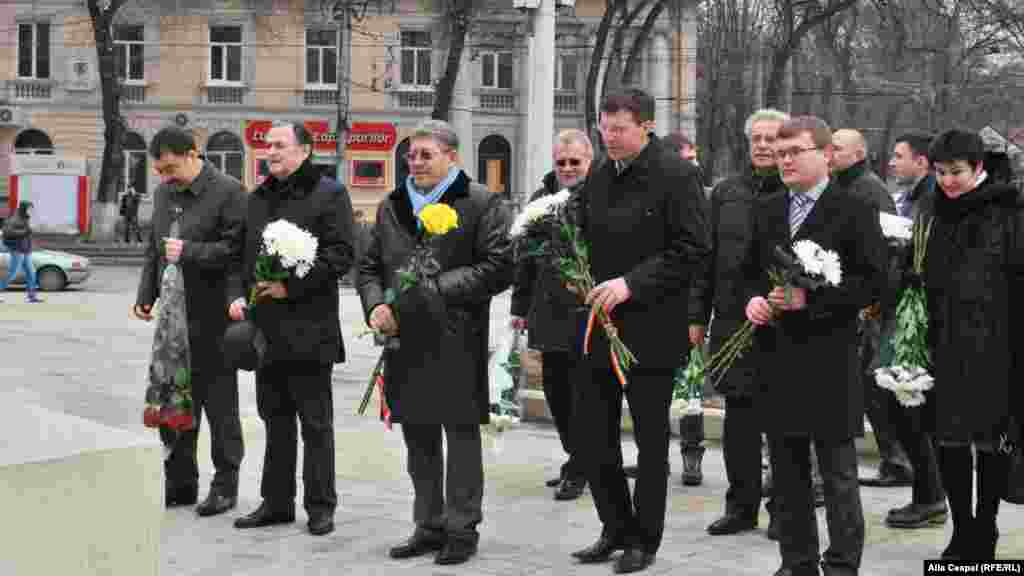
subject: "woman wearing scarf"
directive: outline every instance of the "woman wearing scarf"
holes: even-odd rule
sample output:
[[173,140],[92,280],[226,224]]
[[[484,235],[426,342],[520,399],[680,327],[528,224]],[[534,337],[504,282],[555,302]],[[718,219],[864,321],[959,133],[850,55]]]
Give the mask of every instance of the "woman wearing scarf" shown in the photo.
[[[409,558],[437,551],[437,564],[460,564],[476,553],[483,491],[480,425],[489,422],[487,368],[490,298],[510,286],[512,273],[511,251],[507,233],[510,216],[502,203],[502,197],[473,182],[458,166],[458,139],[452,128],[444,121],[432,120],[422,123],[411,136],[408,157],[410,175],[379,205],[369,245],[359,261],[358,288],[369,327],[399,342],[385,350],[385,395],[392,422],[400,422],[407,449],[407,467],[415,492],[413,518],[416,526],[412,537],[389,551],[392,558]],[[416,247],[427,243],[440,269],[403,293],[400,289],[397,271],[407,263]],[[458,214],[458,227],[428,241],[418,216],[426,206],[436,203],[447,205]],[[442,428],[447,448],[447,459],[442,449]],[[387,294],[401,292],[396,301]]]

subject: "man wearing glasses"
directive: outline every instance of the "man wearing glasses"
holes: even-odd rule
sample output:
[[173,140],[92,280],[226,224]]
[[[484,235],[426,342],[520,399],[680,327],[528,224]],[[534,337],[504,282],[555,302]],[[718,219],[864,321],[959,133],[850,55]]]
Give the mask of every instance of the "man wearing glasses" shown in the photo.
[[[166,444],[174,443],[171,454],[165,461],[165,502],[167,506],[193,505],[197,500],[198,474],[196,451],[201,413],[205,412],[211,431],[211,454],[215,471],[208,496],[196,509],[200,517],[220,514],[236,506],[239,467],[243,457],[243,443],[239,414],[238,384],[235,372],[224,366],[220,350],[228,319],[224,309],[229,267],[240,257],[247,199],[242,184],[201,159],[192,133],[176,127],[166,127],[152,138],[149,151],[156,171],[163,183],[155,190],[151,233],[147,243],[137,298],[131,313],[138,319],[152,321],[152,307],[159,297],[162,271],[166,263],[178,263],[183,273],[189,333],[193,395],[196,429],[178,434],[161,427],[161,436]],[[176,217],[181,228],[177,238],[169,238],[170,224]]]
[[[864,542],[864,521],[857,478],[857,458],[853,439],[863,434],[863,388],[857,352],[859,311],[879,298],[886,283],[886,245],[875,209],[852,195],[842,193],[829,179],[829,164],[833,152],[831,129],[817,117],[801,116],[784,122],[778,132],[774,150],[785,189],[759,200],[755,212],[752,241],[744,262],[747,295],[746,318],[756,325],[755,405],[769,440],[774,482],[773,495],[779,526],[782,565],[776,576],[818,576],[820,563],[825,575],[855,575],[859,570]],[[776,265],[775,250],[805,239],[838,254],[843,269],[840,285],[812,289],[772,286],[766,270]],[[820,553],[809,457],[812,443],[824,482],[829,544],[822,558]]]
[[[516,329],[529,328],[528,347],[542,352],[543,390],[563,448],[569,459],[561,467],[559,477],[547,481],[547,486],[555,488],[554,500],[574,500],[582,494],[586,481],[570,429],[575,381],[578,377],[578,373],[574,343],[577,333],[579,304],[576,296],[565,288],[556,270],[533,258],[527,258],[517,268],[516,288],[513,294],[511,307],[512,327]],[[580,130],[572,129],[560,132],[555,139],[553,154],[555,170],[545,176],[542,187],[530,197],[531,202],[543,196],[556,194],[564,188],[576,193],[583,185],[588,175],[592,159],[592,145],[586,134]]]
[[[308,516],[307,528],[311,535],[326,535],[334,530],[333,514],[337,505],[331,376],[334,364],[344,362],[345,356],[340,325],[338,284],[354,263],[352,206],[347,190],[335,180],[321,174],[310,160],[314,140],[301,124],[275,123],[267,134],[270,176],[250,195],[243,258],[231,279],[229,316],[234,320],[242,320],[250,290],[255,289],[253,321],[266,338],[267,348],[256,372],[257,406],[266,428],[266,445],[261,482],[262,504],[254,511],[235,520],[235,528],[246,529],[295,522],[297,439],[296,418],[301,426],[303,445],[303,504]],[[302,278],[291,276],[282,281],[261,281],[253,285],[255,265],[265,227],[281,218],[311,233],[317,240],[316,262]]]

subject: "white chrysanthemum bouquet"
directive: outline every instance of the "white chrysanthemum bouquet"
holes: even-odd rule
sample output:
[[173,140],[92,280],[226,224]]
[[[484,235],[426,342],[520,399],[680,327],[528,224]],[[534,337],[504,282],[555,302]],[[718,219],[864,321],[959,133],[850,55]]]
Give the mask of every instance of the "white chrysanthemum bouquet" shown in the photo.
[[[775,253],[778,265],[767,270],[773,286],[785,288],[786,297],[789,301],[791,287],[801,287],[807,290],[813,290],[828,286],[838,286],[843,278],[840,259],[836,252],[826,250],[812,240],[802,240],[793,244],[791,252],[776,246]],[[708,362],[707,370],[715,385],[721,380],[737,358],[741,357],[752,346],[755,327],[748,319],[725,343],[722,347]]]
[[[515,247],[517,261],[527,258],[538,258],[548,261],[558,273],[563,283],[571,288],[582,301],[596,285],[590,270],[589,248],[569,214],[570,191],[564,189],[556,194],[541,197],[527,204],[513,222],[509,233]],[[589,354],[591,336],[595,323],[604,330],[609,341],[612,367],[621,385],[626,388],[628,382],[626,375],[637,360],[618,335],[617,330],[608,313],[597,307],[591,307],[583,342],[583,354]]]
[[[256,282],[279,282],[285,280],[292,274],[298,278],[304,278],[315,264],[318,246],[318,240],[313,234],[284,219],[279,219],[267,225],[262,234],[261,250],[256,259],[254,274]],[[255,302],[257,292],[255,286],[250,295],[250,305]]]
[[923,405],[925,401],[924,392],[934,386],[934,380],[927,370],[931,363],[927,342],[928,320],[925,286],[922,282],[926,249],[931,227],[931,219],[919,218],[913,225],[913,259],[910,279],[901,291],[896,310],[896,326],[891,340],[884,342],[882,350],[883,366],[875,370],[876,385],[893,392],[901,405],[910,407]]

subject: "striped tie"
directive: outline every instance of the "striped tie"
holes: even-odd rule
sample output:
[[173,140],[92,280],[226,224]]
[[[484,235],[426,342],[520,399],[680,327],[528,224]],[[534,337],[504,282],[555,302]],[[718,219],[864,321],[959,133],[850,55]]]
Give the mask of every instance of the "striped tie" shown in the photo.
[[806,193],[791,191],[790,196],[791,200],[789,217],[791,233],[791,238],[795,236],[801,224],[806,218],[813,206],[813,200]]

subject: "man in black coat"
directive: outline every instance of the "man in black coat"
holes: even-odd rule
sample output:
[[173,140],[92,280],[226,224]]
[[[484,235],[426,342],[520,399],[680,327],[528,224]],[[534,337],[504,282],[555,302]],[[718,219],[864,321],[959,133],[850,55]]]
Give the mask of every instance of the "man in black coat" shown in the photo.
[[261,235],[268,224],[282,218],[314,235],[318,241],[316,260],[311,270],[301,278],[292,273],[285,281],[255,283],[255,304],[251,310],[254,322],[266,339],[266,352],[256,372],[257,406],[268,432],[261,482],[262,503],[255,511],[235,521],[235,527],[245,529],[295,521],[297,439],[296,418],[300,421],[304,448],[303,463],[304,501],[310,534],[323,535],[334,530],[333,514],[337,505],[331,376],[334,364],[345,361],[338,309],[338,283],[354,262],[352,207],[348,193],[340,183],[319,173],[310,160],[312,137],[300,124],[275,124],[268,133],[270,177],[251,194],[248,210],[243,264],[232,277],[230,315],[233,320],[243,319],[261,245]]
[[[556,269],[536,259],[528,258],[517,265],[517,280],[511,303],[512,326],[516,329],[529,329],[528,346],[542,352],[543,391],[556,426],[563,449],[569,458],[561,468],[559,478],[547,481],[548,485],[556,488],[554,496],[556,500],[574,500],[582,494],[586,481],[570,430],[575,382],[579,374],[574,342],[577,336],[579,311],[578,297],[565,288]],[[543,186],[534,193],[530,201],[567,189],[575,193],[583,186],[589,172],[593,154],[591,142],[584,132],[573,129],[561,132],[554,143],[553,158],[556,168],[544,178]]]
[[[885,520],[887,525],[894,528],[921,528],[945,523],[948,515],[945,492],[941,483],[933,436],[922,426],[922,407],[902,407],[892,393],[886,391],[889,415],[896,434],[905,450],[914,471],[910,504],[890,510]],[[899,216],[913,220],[919,217],[929,217],[933,214],[937,183],[931,172],[928,152],[931,142],[930,135],[910,133],[897,138],[889,164],[890,170],[900,188],[896,196]],[[884,300],[882,339],[891,339],[895,330],[895,308],[900,292],[910,278],[913,249],[912,243],[907,241],[890,240],[890,270],[895,272],[896,281],[893,288]]]
[[[746,133],[749,141],[751,164],[750,173],[722,181],[712,190],[711,205],[712,257],[708,272],[698,276],[694,284],[689,311],[691,331],[700,340],[713,312],[714,320],[711,333],[710,352],[714,355],[744,322],[745,294],[742,264],[750,243],[753,224],[753,208],[757,200],[784,189],[775,160],[774,145],[778,130],[790,116],[778,110],[764,109],[753,113],[746,122]],[[762,493],[761,458],[762,436],[753,401],[755,367],[751,354],[737,360],[716,387],[726,400],[723,428],[723,455],[729,485],[725,497],[725,514],[706,528],[711,535],[734,534],[756,528]]]
[[[857,328],[859,311],[879,298],[885,284],[886,250],[876,209],[841,191],[829,182],[829,160],[832,150],[831,129],[818,118],[806,116],[789,119],[779,130],[775,150],[781,176],[788,190],[761,199],[757,205],[752,240],[745,266],[751,296],[746,307],[747,318],[756,325],[757,373],[757,408],[769,438],[774,479],[773,496],[779,521],[782,567],[776,574],[792,576],[818,575],[821,560],[826,575],[852,575],[858,573],[864,544],[864,520],[857,479],[857,456],[853,439],[863,434],[863,386],[857,354]],[[772,286],[766,270],[777,264],[774,250],[805,239],[837,254],[843,270],[840,284],[811,290],[799,287]],[[811,482],[809,454],[813,442],[824,483],[830,547],[821,558]]]
[[[490,300],[511,284],[513,273],[511,246],[508,231],[510,215],[501,198],[473,181],[458,167],[458,137],[449,123],[428,119],[411,134],[408,156],[410,175],[379,205],[370,245],[359,264],[358,287],[368,327],[398,340],[398,345],[385,347],[385,394],[392,422],[400,423],[408,454],[407,465],[414,491],[413,518],[416,527],[411,537],[388,550],[391,558],[406,559],[436,551],[435,564],[448,565],[466,563],[477,551],[479,536],[477,525],[482,521],[483,475],[480,426],[488,423],[490,402],[487,370]],[[419,281],[415,286],[401,291],[397,271],[408,263],[412,252],[426,241],[438,265],[437,273]],[[438,237],[428,239],[417,216],[430,204],[446,205],[458,214],[458,227]],[[393,300],[388,293],[399,293]]]
[[[880,303],[876,303],[862,311],[860,320],[861,338],[860,353],[864,386],[865,414],[872,428],[880,456],[879,468],[876,476],[858,479],[864,486],[885,487],[910,486],[913,476],[913,470],[906,454],[894,431],[895,422],[888,410],[891,393],[877,386],[874,379],[874,370],[879,367],[879,350],[881,326]],[[834,153],[830,164],[834,180],[838,189],[857,198],[873,207],[877,211],[895,215],[896,206],[885,184],[867,165],[867,144],[862,134],[858,131],[850,129],[835,130],[832,139]]]
[[[636,572],[652,564],[662,539],[666,509],[670,407],[674,372],[688,350],[686,327],[688,292],[693,275],[703,272],[710,252],[705,201],[695,167],[668,151],[649,134],[654,118],[654,99],[642,90],[630,89],[608,95],[602,105],[600,126],[610,159],[593,172],[582,193],[575,196],[583,237],[590,247],[591,271],[597,285],[586,298],[586,304],[606,310],[619,335],[638,361],[626,375],[628,382],[625,391],[614,373],[604,328],[595,328],[589,356],[584,357],[590,383],[577,387],[577,423],[588,441],[581,450],[588,480],[603,528],[600,538],[591,546],[572,554],[583,563],[605,562],[617,548],[625,550],[614,566],[618,573]],[[621,444],[621,412],[624,393],[629,403],[639,455],[635,510],[623,470]],[[677,337],[664,336],[674,331]]]
[[[184,280],[192,374],[191,378],[196,428],[180,434],[165,462],[165,501],[168,506],[193,504],[197,501],[198,473],[196,452],[201,412],[205,412],[211,431],[211,452],[215,473],[208,496],[196,509],[200,516],[220,514],[236,506],[239,467],[243,457],[243,441],[239,416],[238,384],[235,372],[225,365],[221,354],[222,340],[228,321],[224,306],[229,269],[241,258],[246,199],[242,184],[200,159],[193,134],[176,127],[167,127],[157,132],[150,145],[153,166],[164,182],[155,190],[151,233],[148,241],[135,304],[132,311],[135,317],[147,321],[152,320],[152,306],[160,296],[161,276],[167,262],[180,265]],[[170,224],[176,217],[180,228],[178,238],[169,238]],[[161,427],[161,434],[167,444],[174,436],[174,432]]]

